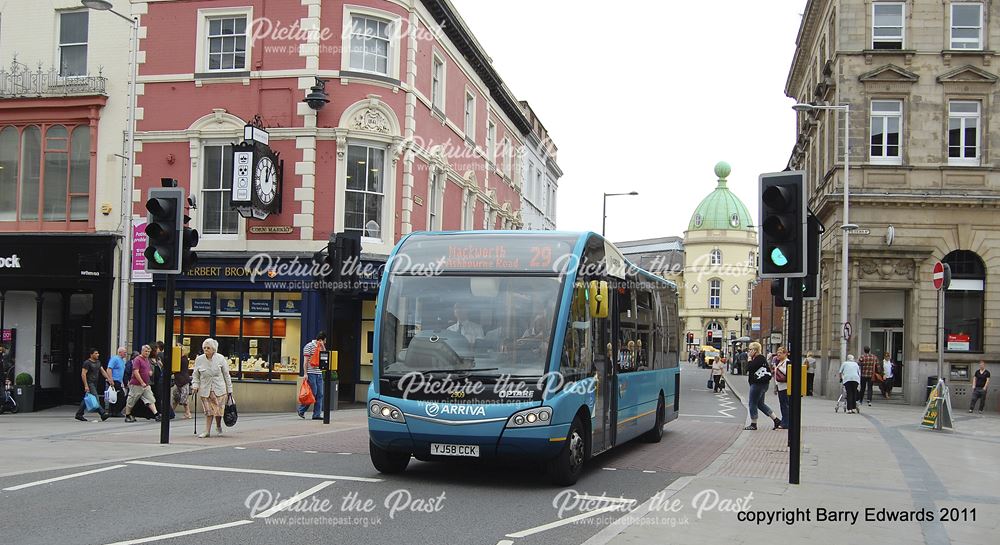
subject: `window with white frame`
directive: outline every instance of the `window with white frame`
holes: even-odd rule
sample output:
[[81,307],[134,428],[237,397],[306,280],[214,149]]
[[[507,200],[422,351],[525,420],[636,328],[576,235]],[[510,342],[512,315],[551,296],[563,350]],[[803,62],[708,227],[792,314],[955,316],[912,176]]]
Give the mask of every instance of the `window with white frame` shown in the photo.
[[511,144],[509,139],[505,137],[502,143],[503,165],[502,169],[505,175],[509,177],[511,176],[511,161],[512,153]]
[[207,19],[207,67],[208,71],[247,70],[247,33],[248,27],[246,15],[234,15],[222,17],[214,17]]
[[949,101],[948,155],[948,164],[953,165],[965,165],[978,166],[980,162],[979,143],[980,103],[975,101]]
[[233,158],[232,153],[232,147],[228,145],[206,145],[203,150],[203,165],[201,206],[202,218],[202,233],[206,235],[232,235],[237,234],[239,225],[239,213],[231,208],[231,187]]
[[464,114],[464,125],[465,139],[474,140],[475,118],[475,96],[472,92],[466,91]]
[[462,228],[465,230],[470,230],[474,229],[473,220],[474,222],[474,215],[476,204],[476,199],[475,194],[470,190],[466,190],[466,203],[463,219],[463,223]]
[[710,253],[710,265],[722,265],[722,259],[721,250],[715,248]]
[[548,211],[547,200],[548,192],[542,181],[542,172],[540,166],[535,172],[535,177],[533,182],[535,194],[538,202],[542,207],[542,210]]
[[872,49],[903,49],[904,43],[904,16],[905,10],[904,3],[898,2],[874,2],[872,10]]
[[436,54],[433,55],[432,76],[432,86],[431,90],[432,106],[440,111],[444,111],[445,97],[445,63]]
[[350,70],[374,73],[389,76],[389,64],[391,53],[390,27],[392,22],[365,15],[353,15],[351,26],[350,63]]
[[721,308],[721,290],[722,282],[718,279],[710,279],[709,302],[709,309],[716,309]]
[[487,160],[492,165],[496,165],[496,124],[491,120],[488,121],[487,140]]
[[872,100],[871,104],[870,125],[871,130],[870,143],[870,158],[873,163],[901,164],[902,100]]
[[384,183],[385,149],[361,144],[348,145],[344,222],[344,231],[359,231],[363,237],[380,239],[383,217]]
[[978,50],[983,48],[982,38],[983,18],[983,5],[979,3],[963,2],[953,2],[951,6],[951,28],[950,49],[965,49]]
[[444,182],[444,172],[432,173],[429,175],[428,193],[427,200],[429,213],[427,230],[432,231],[441,229],[441,188]]
[[89,14],[88,10],[61,13],[59,19],[59,75],[64,76],[79,76],[86,75],[87,69],[88,34]]

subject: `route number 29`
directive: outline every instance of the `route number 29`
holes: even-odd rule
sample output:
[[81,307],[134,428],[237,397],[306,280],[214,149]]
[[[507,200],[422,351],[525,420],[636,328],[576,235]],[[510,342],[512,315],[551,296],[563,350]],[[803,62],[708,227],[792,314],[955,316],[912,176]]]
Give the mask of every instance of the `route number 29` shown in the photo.
[[542,247],[534,246],[530,248],[532,258],[529,263],[529,267],[549,267],[552,262],[552,254],[551,247],[547,246]]

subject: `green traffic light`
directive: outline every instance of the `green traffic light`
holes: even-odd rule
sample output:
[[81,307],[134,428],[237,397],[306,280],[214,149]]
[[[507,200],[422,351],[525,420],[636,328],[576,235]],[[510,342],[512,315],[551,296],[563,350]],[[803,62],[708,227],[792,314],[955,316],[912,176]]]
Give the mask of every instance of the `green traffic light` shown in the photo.
[[771,262],[775,265],[779,267],[783,267],[788,264],[788,260],[780,248],[774,248],[771,252],[770,256]]
[[165,258],[157,251],[156,250],[153,257],[157,264],[162,265],[166,262]]

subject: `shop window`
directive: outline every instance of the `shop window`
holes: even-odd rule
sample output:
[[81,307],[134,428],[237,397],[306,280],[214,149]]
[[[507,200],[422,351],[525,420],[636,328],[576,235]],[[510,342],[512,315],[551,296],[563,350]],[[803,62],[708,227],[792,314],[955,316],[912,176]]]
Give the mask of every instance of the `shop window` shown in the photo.
[[950,265],[952,273],[952,281],[945,293],[945,310],[944,323],[945,349],[954,352],[983,352],[983,326],[985,283],[986,276],[984,262],[974,251],[958,250],[948,254],[942,261]]

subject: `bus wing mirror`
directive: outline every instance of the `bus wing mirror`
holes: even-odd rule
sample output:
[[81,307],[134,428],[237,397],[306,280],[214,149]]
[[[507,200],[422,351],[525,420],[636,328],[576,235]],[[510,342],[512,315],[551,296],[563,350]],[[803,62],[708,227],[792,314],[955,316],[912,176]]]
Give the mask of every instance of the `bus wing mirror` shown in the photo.
[[609,300],[608,295],[608,285],[606,281],[591,281],[589,289],[590,301],[590,313],[592,318],[607,318],[609,310],[608,307]]

